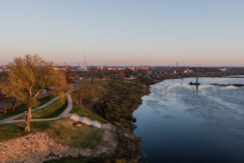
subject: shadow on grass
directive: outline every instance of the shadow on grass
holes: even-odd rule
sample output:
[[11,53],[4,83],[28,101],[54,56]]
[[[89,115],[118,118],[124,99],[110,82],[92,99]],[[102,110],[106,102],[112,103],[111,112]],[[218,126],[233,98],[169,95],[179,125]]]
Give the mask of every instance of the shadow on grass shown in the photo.
[[[22,113],[27,110],[27,108],[24,104],[20,104],[22,105],[17,106],[15,110],[16,111],[12,111],[10,107],[8,107],[8,112],[5,114],[1,112],[0,113],[0,120],[2,120],[15,115]],[[54,97],[50,96],[46,96],[48,97],[44,97],[39,100],[38,105],[39,106],[40,106],[46,103],[52,99]]]
[[[100,144],[104,130],[89,126],[85,125],[83,125],[79,127],[73,125],[74,121],[71,120],[67,118],[68,119],[63,119],[55,121],[39,122],[31,122],[31,132],[29,133],[28,134],[39,132],[45,132],[58,143],[65,145],[76,147],[88,148],[92,148]],[[0,142],[8,140],[27,135],[27,133],[24,130],[24,124],[23,122],[21,123],[1,125],[0,126]]]

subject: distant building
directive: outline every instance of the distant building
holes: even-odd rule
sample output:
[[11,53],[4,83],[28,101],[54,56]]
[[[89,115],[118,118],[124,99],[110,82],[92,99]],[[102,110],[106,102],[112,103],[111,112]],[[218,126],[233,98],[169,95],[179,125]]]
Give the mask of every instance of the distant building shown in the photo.
[[61,70],[65,70],[65,67],[63,66],[54,66],[53,69],[57,71]]
[[4,72],[8,71],[8,70],[7,66],[0,66],[0,72]]
[[227,68],[220,68],[219,70],[223,72],[226,72],[227,70]]
[[136,70],[149,70],[149,67],[145,66],[140,66],[136,67]]
[[79,71],[88,71],[88,68],[85,66],[78,66],[77,69]]
[[99,70],[103,70],[103,66],[97,66],[98,71]]
[[195,72],[193,70],[187,69],[183,71],[185,75],[186,74],[189,74]]
[[52,68],[56,71],[62,70],[58,67],[54,67]]
[[135,67],[131,66],[127,68],[130,69],[128,70],[135,71]]
[[135,80],[137,78],[134,76],[130,76],[125,79],[127,80]]
[[124,67],[107,67],[107,70],[110,71],[119,71],[126,70],[126,68]]

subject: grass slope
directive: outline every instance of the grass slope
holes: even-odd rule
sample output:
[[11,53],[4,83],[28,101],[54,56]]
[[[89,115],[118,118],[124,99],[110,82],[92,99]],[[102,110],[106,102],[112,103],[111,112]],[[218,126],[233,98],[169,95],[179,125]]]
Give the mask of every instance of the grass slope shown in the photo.
[[[9,111],[5,114],[1,112],[0,113],[0,120],[10,117],[14,115],[16,115],[23,112],[27,110],[27,108],[24,104],[20,104],[22,105],[17,106],[15,111],[14,112],[9,110],[10,108],[9,106],[8,110]],[[48,102],[49,101],[54,97],[50,96],[46,96],[48,97],[41,98],[38,102],[38,106],[40,106]]]
[[33,113],[32,112],[32,117],[33,119],[46,118],[53,118],[58,116],[66,109],[67,105],[67,101],[66,99],[64,104],[61,100],[58,100],[56,101],[52,104],[45,108],[40,110]]
[[141,97],[144,95],[149,93],[149,89],[148,85],[139,81],[109,81],[111,82],[103,83],[102,87],[106,90],[100,97],[98,101],[94,104],[94,107],[104,118],[117,126],[125,128],[133,128],[135,127],[133,123],[130,123],[133,121],[134,123],[135,119],[132,115],[133,111],[141,104]]
[[92,158],[84,157],[86,158],[76,159],[69,159],[55,160],[47,161],[43,163],[91,163],[93,159]]
[[85,105],[84,107],[80,107],[78,104],[77,100],[75,96],[72,96],[73,104],[73,108],[71,112],[71,113],[75,113],[79,115],[80,116],[89,118],[91,120],[95,120],[102,123],[108,123],[108,121],[107,121],[103,118],[92,111],[92,110],[85,108]]
[[[97,128],[84,125],[80,127],[73,126],[73,121],[69,119],[61,119],[61,120],[45,122],[32,122],[31,125],[31,129],[32,129],[31,133],[38,132],[47,132],[47,134],[59,143],[75,147],[83,147],[81,148],[95,147],[101,142],[103,130]],[[18,123],[16,124],[0,125],[0,142],[3,141],[26,135],[24,131],[24,123]]]

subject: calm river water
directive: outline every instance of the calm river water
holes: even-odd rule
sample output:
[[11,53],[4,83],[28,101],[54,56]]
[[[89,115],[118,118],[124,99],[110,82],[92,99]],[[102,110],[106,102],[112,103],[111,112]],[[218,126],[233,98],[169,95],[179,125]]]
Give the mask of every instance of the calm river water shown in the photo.
[[182,79],[166,80],[160,83],[151,86],[151,94],[143,97],[143,104],[134,112],[134,116],[137,120],[136,124],[135,135],[142,138],[142,147],[143,155],[147,158],[149,162],[156,163],[216,163],[244,163],[244,87],[239,88],[231,86],[225,87],[215,86],[211,86],[210,83],[230,84],[244,84],[244,79],[210,78],[199,78],[200,85],[198,89],[194,86],[190,86],[188,83],[196,80],[191,77],[186,79]]

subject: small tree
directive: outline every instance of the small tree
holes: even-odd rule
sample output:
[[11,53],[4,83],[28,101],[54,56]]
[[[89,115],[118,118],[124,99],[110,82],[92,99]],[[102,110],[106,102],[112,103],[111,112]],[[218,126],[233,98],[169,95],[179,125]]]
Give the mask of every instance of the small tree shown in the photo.
[[[8,83],[8,82],[7,78],[8,74],[7,72],[2,72],[4,73],[1,73],[0,77],[0,98],[2,102],[3,100],[4,107],[3,112],[6,113],[7,113],[7,106],[10,102],[11,106],[12,111],[15,111],[16,106],[17,102],[17,99],[13,96],[12,95],[13,92],[11,87]],[[5,94],[3,94],[2,95],[1,90],[2,89],[4,90]],[[2,87],[1,89],[1,87],[2,85]]]
[[75,71],[73,71],[71,66],[66,66],[65,69],[65,73],[66,79],[68,83],[68,84],[72,84],[73,83],[75,78],[77,78],[77,75]]
[[90,67],[88,71],[88,75],[91,81],[91,83],[94,83],[94,80],[98,79],[97,78],[97,68],[95,67]]
[[7,100],[6,96],[1,93],[0,94],[0,101],[4,102],[3,103],[3,113],[6,114],[7,112]]
[[[8,91],[6,95],[6,86],[7,87],[9,87],[8,82],[6,78],[7,77],[7,73],[6,72],[2,72],[4,73],[1,73],[0,80],[0,86],[2,85],[5,87],[0,87],[0,98],[3,103],[3,113],[7,114],[5,113],[7,113],[7,107],[10,93],[9,91],[11,90],[7,90]],[[5,93],[4,91],[5,89]]]
[[11,107],[12,111],[15,111],[16,106],[17,102],[17,99],[14,97],[10,97],[9,100],[10,104],[11,102]]
[[80,84],[80,85],[79,89],[75,92],[77,93],[75,93],[78,100],[79,105],[81,106],[83,102],[84,99],[88,97],[94,92],[95,88],[88,80],[83,80]]
[[32,107],[36,106],[37,99],[38,97],[44,89],[48,90],[54,95],[59,94],[63,94],[66,87],[66,80],[64,75],[61,71],[54,71],[52,62],[48,62],[41,58],[37,55],[25,55],[27,56],[14,58],[14,59],[8,66],[8,74],[6,78],[6,84],[1,85],[2,90],[3,94],[14,97],[19,100],[26,104],[28,107],[25,125],[25,131],[28,132],[30,131],[30,127],[31,113]]
[[119,73],[119,77],[121,81],[124,81],[125,79],[125,72],[122,70],[117,73]]

